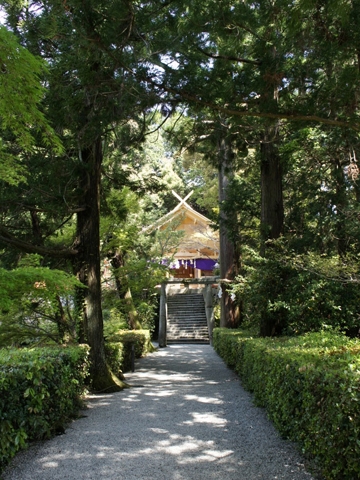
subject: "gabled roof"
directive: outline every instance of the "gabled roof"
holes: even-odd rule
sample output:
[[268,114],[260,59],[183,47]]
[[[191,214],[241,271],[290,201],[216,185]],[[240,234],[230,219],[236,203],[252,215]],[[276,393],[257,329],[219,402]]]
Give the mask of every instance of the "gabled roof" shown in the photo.
[[[219,243],[218,232],[213,230],[211,224],[211,220],[193,209],[186,201],[192,193],[189,194],[183,199],[173,191],[174,196],[180,200],[179,204],[172,210],[157,221],[152,225],[144,229],[145,232],[150,232],[156,229],[163,229],[168,222],[173,230],[184,231],[184,237],[181,239],[176,251],[167,252],[179,259],[217,258],[219,254]],[[171,224],[175,219],[179,220],[178,224]]]
[[144,231],[150,231],[159,228],[163,226],[167,223],[182,215],[187,216],[194,220],[194,224],[197,222],[204,225],[211,226],[212,221],[192,208],[186,201],[191,195],[193,192],[192,190],[183,200],[176,192],[172,191],[173,195],[180,200],[180,203],[172,210],[159,219],[153,224],[150,226],[145,228]]

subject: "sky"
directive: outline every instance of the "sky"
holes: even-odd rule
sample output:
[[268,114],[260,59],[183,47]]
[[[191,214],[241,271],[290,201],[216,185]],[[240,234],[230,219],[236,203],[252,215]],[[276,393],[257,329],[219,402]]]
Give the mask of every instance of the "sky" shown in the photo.
[[5,15],[4,10],[2,6],[0,6],[0,25],[4,25],[5,21]]

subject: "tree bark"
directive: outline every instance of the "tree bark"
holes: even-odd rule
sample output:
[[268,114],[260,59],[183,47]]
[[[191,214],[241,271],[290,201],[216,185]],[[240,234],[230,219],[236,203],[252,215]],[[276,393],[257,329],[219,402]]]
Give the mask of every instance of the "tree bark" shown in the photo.
[[345,212],[347,208],[348,201],[346,189],[346,185],[344,171],[344,167],[338,159],[334,159],[333,173],[336,183],[334,205],[336,208],[336,229],[337,251],[340,261],[345,261],[348,248],[348,243]]
[[[220,273],[221,279],[232,281],[238,272],[238,260],[236,257],[236,246],[229,236],[226,224],[230,220],[222,208],[223,203],[227,198],[227,189],[230,177],[233,173],[232,154],[230,142],[224,135],[219,140],[218,146],[219,160],[219,194],[220,216],[220,226],[219,230],[220,236]],[[226,283],[221,284],[222,294],[220,302],[221,308],[220,326],[226,328],[234,328],[238,327],[240,320],[240,312],[239,307],[231,298],[228,292]]]
[[[283,232],[284,220],[283,194],[282,181],[282,170],[276,142],[277,136],[276,128],[267,128],[263,136],[260,149],[261,155],[261,224],[263,243],[269,239],[278,239]],[[262,254],[265,250],[264,246]]]
[[103,322],[101,296],[100,244],[100,190],[102,155],[102,145],[101,138],[97,138],[91,146],[81,150],[81,159],[84,167],[81,184],[85,209],[77,214],[77,240],[79,255],[76,264],[79,279],[86,284],[84,299],[84,324],[83,328],[85,339],[91,348],[90,352],[91,366],[91,387],[94,391],[111,392],[120,390],[126,385],[114,376],[109,369],[106,362],[103,331]]
[[117,270],[124,265],[124,258],[122,254],[116,253],[111,259],[111,264],[114,269],[114,274],[117,291],[119,296],[124,302],[126,308],[126,312],[128,317],[128,324],[131,330],[138,330],[142,328],[141,322],[139,321],[139,317],[133,301],[131,290],[126,276],[120,277]]
[[[277,130],[275,126],[265,130],[260,150],[261,154],[261,232],[262,236],[261,251],[262,256],[270,255],[270,247],[266,243],[267,240],[274,240],[280,237],[283,232],[284,220],[283,194],[282,183],[282,171],[279,154],[276,143],[277,135]],[[276,335],[281,319],[280,314],[271,314],[266,310],[261,314],[260,329],[260,335],[264,337]],[[273,301],[278,294],[277,287],[282,280],[278,278],[274,278],[274,288],[271,292],[269,300]]]

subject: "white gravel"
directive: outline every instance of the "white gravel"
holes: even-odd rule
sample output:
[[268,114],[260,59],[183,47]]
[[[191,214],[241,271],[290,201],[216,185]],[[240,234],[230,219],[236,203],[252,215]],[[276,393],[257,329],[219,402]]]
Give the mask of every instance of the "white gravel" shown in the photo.
[[85,417],[75,421],[67,428],[66,433],[44,442],[37,443],[24,452],[20,452],[2,475],[2,480],[79,480],[84,479],[135,480],[260,480],[313,480],[312,475],[305,470],[303,459],[292,444],[281,439],[267,418],[264,410],[253,406],[250,395],[243,389],[237,376],[223,362],[209,345],[172,345],[136,362],[136,371],[125,376],[133,388],[114,394],[89,396]]

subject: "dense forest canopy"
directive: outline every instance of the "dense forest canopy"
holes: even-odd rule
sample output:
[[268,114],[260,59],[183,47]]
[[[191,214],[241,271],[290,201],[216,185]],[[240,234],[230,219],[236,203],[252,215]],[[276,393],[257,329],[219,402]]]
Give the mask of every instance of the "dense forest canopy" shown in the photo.
[[[87,341],[91,347],[93,388],[122,387],[106,367],[103,334],[119,317],[132,328],[151,324],[155,305],[151,289],[164,277],[165,269],[159,261],[166,245],[176,245],[177,239],[170,231],[159,233],[157,239],[144,235],[141,230],[174,206],[173,188],[181,195],[194,188],[193,206],[217,222],[221,238],[220,272],[223,282],[221,326],[235,327],[241,324],[256,328],[263,335],[289,334],[334,327],[350,332],[359,328],[358,258],[359,254],[359,143],[360,7],[356,1],[335,0],[257,1],[176,0],[155,2],[71,0],[22,1],[2,1],[6,17],[0,31],[0,95],[1,215],[0,219],[1,289],[6,292],[7,304],[2,306],[1,330],[10,324],[19,341],[29,338],[29,317],[34,339],[48,335],[56,341]],[[24,273],[31,288],[21,310],[10,300],[15,288],[5,288],[9,274],[24,287]],[[101,287],[104,261],[113,272],[115,294]],[[49,295],[44,303],[33,286],[45,281]],[[66,274],[72,289],[57,292],[56,284],[63,285]]]

